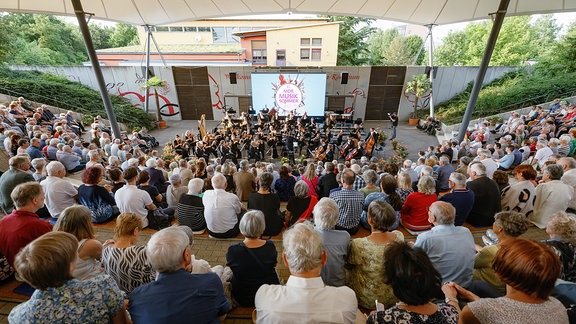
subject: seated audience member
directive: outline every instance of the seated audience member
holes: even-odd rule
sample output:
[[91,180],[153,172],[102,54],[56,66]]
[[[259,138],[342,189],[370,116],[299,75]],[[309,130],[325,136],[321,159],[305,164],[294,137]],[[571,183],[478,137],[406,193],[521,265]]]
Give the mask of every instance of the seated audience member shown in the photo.
[[316,165],[314,164],[309,164],[306,168],[304,173],[301,177],[301,181],[304,181],[309,187],[309,195],[314,197],[318,199],[319,196],[316,190],[319,180],[318,176],[316,174]]
[[106,222],[119,214],[118,207],[116,207],[116,201],[110,185],[101,186],[98,184],[102,181],[104,174],[104,169],[99,167],[88,167],[82,174],[82,178],[83,184],[78,189],[79,202],[90,209],[93,223],[99,223]]
[[146,191],[158,209],[159,207],[163,212],[171,217],[175,215],[175,209],[168,207],[165,201],[163,201],[163,196],[159,192],[156,187],[149,184],[150,176],[146,170],[142,170],[138,175],[137,186],[138,189]]
[[357,307],[356,295],[349,287],[336,287],[326,286],[320,277],[322,266],[326,263],[327,257],[322,245],[322,237],[307,223],[297,223],[283,234],[283,261],[289,269],[291,274],[285,285],[262,285],[255,295],[256,314],[257,318],[256,323],[313,323],[328,322],[355,323]]
[[239,162],[239,172],[234,173],[233,177],[235,185],[236,190],[236,194],[242,202],[247,201],[250,194],[255,190],[256,180],[255,175],[248,171],[249,163],[246,159]]
[[86,164],[81,161],[81,157],[74,153],[73,152],[71,146],[65,145],[62,150],[62,152],[58,154],[58,161],[62,163],[65,167],[67,172],[74,173],[86,169]]
[[368,324],[387,323],[436,323],[457,324],[460,310],[456,292],[449,290],[444,292],[445,302],[437,303],[431,302],[441,294],[442,284],[442,278],[429,259],[425,252],[418,248],[413,249],[403,242],[391,243],[384,255],[384,259],[387,260],[384,269],[387,280],[386,284],[390,285],[399,303],[389,308],[371,314],[367,321]]
[[146,167],[145,171],[147,171],[150,177],[149,184],[150,186],[154,186],[161,193],[165,193],[167,188],[166,184],[166,180],[163,173],[161,169],[158,168],[158,163],[155,158],[151,158],[146,161]]
[[40,219],[36,213],[44,204],[44,193],[42,187],[39,183],[31,181],[21,184],[15,187],[11,194],[11,198],[16,208],[9,214],[3,217],[0,221],[0,254],[4,256],[9,266],[14,267],[14,260],[18,252],[29,243],[40,236],[52,230],[52,226],[47,222]]
[[551,215],[546,228],[546,231],[550,238],[544,241],[545,244],[551,247],[558,256],[561,262],[562,268],[559,279],[566,281],[575,282],[576,280],[576,220],[573,216],[561,211]]
[[258,191],[249,194],[247,206],[248,209],[253,209],[262,211],[265,217],[266,223],[266,227],[262,234],[266,236],[274,236],[279,234],[283,227],[283,217],[279,210],[280,206],[280,201],[278,195],[271,192],[271,186],[273,181],[273,177],[271,173],[265,172],[260,175],[258,182],[259,186]]
[[156,274],[147,258],[145,246],[141,245],[135,245],[142,230],[142,221],[140,217],[132,213],[123,213],[118,216],[114,230],[114,240],[106,242],[103,246],[101,262],[105,272],[113,278],[121,290],[129,294],[136,287],[146,284],[155,280]]
[[136,288],[129,294],[129,313],[134,323],[181,323],[193,321],[200,323],[217,323],[224,320],[231,307],[229,302],[226,298],[221,280],[216,273],[194,274],[190,273],[192,266],[192,258],[190,238],[183,229],[176,227],[168,227],[152,235],[146,246],[146,253],[151,264],[158,274],[155,281]]
[[300,180],[296,184],[294,188],[295,196],[290,198],[286,207],[285,219],[287,227],[291,226],[300,220],[306,220],[310,218],[312,214],[312,211],[318,200],[316,197],[309,195],[309,186],[304,181]]
[[124,304],[124,293],[119,290],[115,282],[108,275],[101,275],[85,280],[72,279],[72,270],[76,261],[77,255],[78,242],[72,234],[61,232],[50,232],[38,238],[22,249],[15,259],[15,269],[24,280],[36,289],[30,300],[18,305],[12,309],[8,317],[10,323],[33,323],[37,322],[50,323],[110,323],[129,323]]
[[441,275],[443,282],[453,281],[467,288],[471,281],[474,263],[474,256],[476,252],[474,243],[474,239],[469,229],[465,227],[458,227],[454,226],[455,214],[455,209],[450,203],[439,201],[432,204],[429,211],[429,220],[434,226],[430,231],[423,233],[418,236],[414,246],[423,249]]
[[78,191],[71,182],[65,179],[66,174],[66,170],[63,164],[57,161],[53,161],[48,164],[46,168],[48,176],[41,184],[45,193],[45,205],[53,218],[58,218],[61,212],[68,207],[75,205],[77,203],[78,195]]
[[[414,192],[414,190],[412,187],[412,183],[413,183],[409,174],[404,172],[399,172],[396,179],[395,179],[397,183],[397,187],[396,191],[400,197],[402,205],[404,203],[408,195]],[[382,181],[382,177],[386,175],[382,175],[380,180],[380,184]],[[414,178],[419,179],[419,174]],[[418,180],[414,182],[417,185]],[[421,167],[420,171],[423,169]]]
[[575,191],[569,206],[569,211],[572,213],[576,213],[576,160],[572,157],[561,157],[556,163],[561,166],[563,171],[563,175],[561,179],[564,183],[569,185],[573,187]]
[[212,177],[211,183],[214,189],[206,191],[203,196],[202,200],[204,207],[204,216],[206,221],[208,232],[212,237],[219,238],[229,238],[234,237],[239,234],[239,219],[241,218],[242,206],[239,198],[235,194],[226,192],[226,179],[220,172]]
[[356,177],[355,173],[350,169],[346,169],[342,171],[341,179],[342,189],[331,193],[329,197],[335,201],[336,201],[339,207],[339,219],[335,229],[347,231],[351,236],[358,232],[360,225],[360,221],[364,200],[364,195],[360,192],[352,188]]
[[326,173],[319,178],[318,182],[317,191],[320,197],[328,197],[332,189],[340,187],[337,180],[336,181],[335,167],[334,163],[328,161],[325,165],[325,169]]
[[[4,214],[11,214],[15,206],[15,205],[11,196],[14,188],[18,185],[27,182],[35,181],[33,176],[27,172],[30,168],[30,161],[28,157],[24,155],[18,155],[10,158],[8,163],[9,165],[9,170],[3,173],[0,177],[0,207]],[[45,197],[42,194],[42,199]],[[43,207],[40,205],[39,209]],[[32,211],[36,213],[36,210]]]
[[183,186],[182,187],[181,177],[177,174],[173,174],[175,175],[170,176],[170,183],[166,190],[166,200],[168,207],[173,209],[177,211],[177,205],[182,195],[188,193],[188,188]]
[[418,191],[409,194],[400,212],[400,222],[406,229],[412,232],[422,232],[430,229],[431,225],[429,221],[428,210],[431,204],[438,200],[435,191],[435,182],[433,178],[429,176],[421,176],[418,182]]
[[[495,215],[495,221],[493,225],[493,232],[496,237],[496,242],[487,242],[493,245],[488,245],[480,249],[474,258],[473,284],[475,293],[483,297],[497,297],[505,294],[505,285],[498,277],[493,270],[492,265],[495,256],[501,246],[506,244],[523,234],[528,230],[530,223],[524,215],[513,211],[508,211],[504,212],[500,212]],[[485,284],[479,283],[476,281],[482,281],[490,285],[487,289]]]
[[122,169],[118,168],[114,168],[112,169],[108,169],[106,172],[107,176],[110,181],[110,185],[112,186],[112,193],[114,193],[115,194],[117,190],[121,188],[126,184],[123,177],[123,173]]
[[466,187],[474,192],[474,203],[467,219],[467,222],[474,226],[480,227],[493,225],[494,220],[494,215],[501,210],[501,203],[500,192],[497,184],[491,179],[486,176],[486,168],[483,163],[476,162],[472,162],[469,167],[468,170],[471,181],[468,181]]
[[358,301],[359,306],[368,309],[374,309],[376,299],[387,307],[392,306],[396,301],[392,291],[391,287],[387,285],[384,270],[384,265],[386,261],[382,259],[383,254],[392,242],[400,242],[404,240],[404,235],[400,232],[395,230],[390,232],[389,229],[394,223],[396,219],[396,214],[392,207],[385,202],[377,200],[371,203],[368,209],[368,222],[371,227],[371,233],[368,237],[352,239],[346,263],[346,279],[347,285],[355,291]]
[[359,191],[366,197],[367,196],[371,193],[380,191],[380,188],[376,186],[376,182],[378,181],[378,177],[377,173],[373,170],[367,170],[363,173],[362,177],[365,182],[366,182],[366,186],[358,190]]
[[492,266],[496,274],[506,285],[506,296],[497,298],[481,298],[454,283],[447,284],[444,291],[451,287],[461,299],[470,301],[462,310],[459,321],[463,323],[517,323],[521,322],[540,323],[547,323],[551,321],[555,323],[568,323],[568,316],[565,307],[555,298],[550,296],[561,270],[560,262],[554,252],[544,244],[522,238],[518,238],[501,247],[496,255]]
[[295,178],[291,174],[290,176],[290,171],[288,167],[283,165],[279,169],[279,179],[275,180],[274,187],[275,191],[279,197],[281,202],[286,202],[295,195],[294,189],[296,182]]
[[254,307],[254,298],[257,291],[262,284],[280,284],[279,279],[275,267],[277,263],[277,252],[273,241],[260,239],[265,227],[265,220],[264,215],[261,211],[255,210],[249,210],[242,218],[239,225],[240,231],[245,238],[242,242],[231,245],[228,249],[226,256],[227,264],[231,269],[233,273],[231,281],[232,295],[235,302],[244,307]]
[[450,190],[449,179],[450,175],[455,171],[450,161],[449,157],[444,153],[439,159],[439,163],[440,165],[436,172],[437,172],[438,176],[436,183],[436,193],[438,194],[442,192],[446,192]]
[[513,172],[516,183],[509,186],[502,191],[501,208],[504,211],[513,211],[521,213],[528,218],[532,215],[534,207],[533,203],[536,189],[533,183],[537,176],[537,173],[531,165],[525,165],[520,165],[514,168]]
[[510,145],[505,148],[506,154],[498,160],[498,170],[502,170],[504,171],[508,170],[513,167],[514,162],[515,158],[513,152],[515,148],[515,145]]
[[118,208],[121,213],[133,213],[139,216],[142,221],[142,227],[145,228],[149,225],[147,217],[149,211],[153,211],[157,208],[147,192],[139,189],[136,186],[138,175],[137,167],[130,167],[123,172],[123,176],[127,184],[122,187],[123,188],[118,189],[115,195],[115,199],[117,203]]
[[350,243],[350,236],[348,232],[339,230],[335,230],[335,226],[338,220],[339,214],[338,205],[331,199],[324,197],[316,204],[313,211],[314,219],[315,229],[322,237],[323,245],[327,255],[327,262],[322,266],[321,276],[325,284],[329,286],[339,287],[345,285],[345,276],[344,265],[348,254],[348,250]]
[[202,234],[206,229],[206,221],[204,215],[204,209],[203,200],[200,196],[205,182],[201,179],[195,178],[188,183],[188,192],[181,196],[177,206],[177,212],[179,224],[181,225],[190,227],[195,234]]
[[45,170],[46,165],[48,161],[44,158],[36,158],[31,161],[31,165],[35,172],[31,175],[33,176],[35,181],[40,182],[46,179]]
[[54,231],[60,231],[69,233],[75,236],[78,241],[77,256],[72,274],[73,278],[80,280],[86,280],[102,273],[103,271],[100,261],[102,253],[102,243],[95,239],[95,231],[92,224],[90,210],[84,206],[77,205],[66,208],[62,213],[54,227]]
[[462,226],[466,220],[472,208],[474,201],[474,192],[466,188],[466,177],[460,173],[453,172],[449,178],[449,184],[452,191],[442,196],[437,200],[450,203],[455,207],[456,211],[455,222],[453,223],[457,226]]
[[555,164],[550,164],[543,170],[541,183],[536,187],[534,203],[534,211],[529,217],[532,222],[538,227],[542,229],[546,228],[546,224],[547,224],[551,215],[559,211],[565,211],[568,207],[574,194],[574,188],[571,186],[564,183],[560,180],[563,174],[562,167]]
[[[361,225],[366,229],[370,231],[371,227],[368,223],[367,211],[369,206],[373,201],[378,200],[384,201],[391,205],[394,209],[396,213],[396,219],[395,224],[391,226],[389,230],[393,230],[397,228],[399,224],[400,215],[400,211],[403,205],[401,197],[397,192],[397,184],[396,179],[392,176],[388,174],[384,174],[380,180],[380,188],[381,192],[377,192],[371,193],[366,197],[364,202],[363,211],[361,218]],[[408,175],[405,176],[409,179]]]

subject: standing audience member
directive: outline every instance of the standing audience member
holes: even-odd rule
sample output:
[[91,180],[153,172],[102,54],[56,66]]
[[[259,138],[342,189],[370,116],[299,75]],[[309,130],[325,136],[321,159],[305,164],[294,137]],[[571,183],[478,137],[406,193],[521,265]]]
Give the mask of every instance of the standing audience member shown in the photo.
[[538,228],[545,229],[551,215],[559,211],[565,211],[568,207],[574,194],[574,188],[571,186],[564,183],[560,180],[563,174],[562,167],[555,164],[551,164],[546,167],[542,174],[542,179],[540,184],[536,187],[534,205],[534,212],[530,215],[530,219]]
[[244,202],[248,201],[248,197],[254,190],[256,186],[256,180],[255,175],[248,171],[249,163],[247,160],[241,160],[239,164],[239,171],[233,174],[233,176],[236,189],[236,194],[240,200],[240,201]]
[[383,255],[392,242],[401,242],[405,239],[402,233],[395,230],[390,233],[389,229],[394,223],[396,219],[396,214],[392,207],[385,202],[377,200],[371,203],[368,209],[368,222],[371,227],[371,234],[367,237],[352,239],[349,251],[346,268],[347,272],[346,277],[347,285],[355,291],[359,306],[368,309],[374,309],[375,305],[373,301],[377,300],[382,303],[386,307],[390,307],[397,301],[394,295],[391,287],[386,284],[387,278],[385,277],[384,266],[387,260],[382,259]]
[[337,203],[327,197],[323,197],[316,205],[313,210],[315,229],[322,237],[323,245],[327,255],[327,262],[322,266],[321,276],[325,284],[336,287],[345,286],[345,275],[344,266],[348,253],[350,242],[350,236],[348,232],[339,230],[335,230],[335,226],[338,220],[339,212]]
[[8,317],[10,323],[34,323],[38,322],[53,323],[110,323],[130,323],[124,304],[124,294],[110,277],[106,275],[101,275],[85,280],[72,279],[72,272],[77,256],[78,241],[72,234],[61,232],[51,232],[40,237],[22,249],[16,258],[15,267],[19,275],[35,289],[31,299],[13,308]]
[[357,307],[356,295],[349,287],[336,287],[326,286],[320,277],[323,264],[326,264],[327,257],[322,245],[322,237],[308,223],[299,223],[283,233],[283,261],[289,269],[291,274],[285,285],[262,285],[255,295],[256,317],[256,323],[315,323],[326,322],[355,323]]
[[265,227],[265,220],[264,215],[261,211],[253,210],[245,213],[241,220],[239,225],[240,231],[245,238],[242,242],[234,244],[229,247],[226,255],[227,265],[231,268],[233,275],[231,281],[232,295],[235,302],[244,307],[254,307],[254,298],[258,289],[263,284],[279,284],[279,278],[275,268],[277,263],[277,252],[273,241],[260,239]]
[[456,210],[452,205],[446,202],[439,201],[432,204],[428,213],[430,222],[435,226],[428,232],[423,233],[418,236],[414,246],[424,250],[442,277],[443,282],[453,281],[464,287],[468,287],[471,281],[473,271],[475,250],[474,239],[469,229],[461,226],[457,227],[454,224]]
[[168,227],[152,235],[146,247],[146,252],[149,260],[158,275],[155,281],[136,288],[129,294],[129,312],[132,320],[136,323],[179,323],[188,322],[192,320],[199,323],[217,323],[224,320],[225,316],[231,309],[229,301],[225,298],[222,282],[216,273],[191,274],[192,264],[191,242],[185,231],[177,227]]

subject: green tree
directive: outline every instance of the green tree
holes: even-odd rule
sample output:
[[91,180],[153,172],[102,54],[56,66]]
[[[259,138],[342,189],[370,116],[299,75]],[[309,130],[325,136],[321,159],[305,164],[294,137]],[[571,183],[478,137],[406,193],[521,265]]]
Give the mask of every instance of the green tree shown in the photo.
[[375,20],[373,19],[343,16],[325,16],[330,22],[340,22],[339,31],[338,52],[337,65],[344,66],[352,66],[368,64],[370,60],[369,54],[367,49],[366,40],[373,31],[375,29],[369,25]]
[[135,26],[126,24],[118,23],[115,28],[111,35],[110,41],[111,47],[121,47],[141,44],[139,39],[137,30]]
[[370,61],[369,60],[370,65],[383,65],[383,57],[382,55],[385,49],[389,47],[391,43],[395,38],[399,36],[398,30],[394,28],[385,30],[377,29],[368,37],[367,42]]
[[557,44],[555,44],[550,52],[544,57],[542,61],[537,64],[537,69],[540,73],[550,75],[552,76],[558,74],[576,72],[576,22],[573,22],[568,26],[567,33],[560,38]]
[[112,46],[111,37],[115,29],[114,27],[106,26],[101,25],[96,23],[91,23],[89,27],[90,32],[93,43],[95,49],[102,49],[114,47]]
[[412,35],[405,37],[404,41],[409,50],[409,55],[412,60],[411,65],[421,65],[424,59],[426,51],[423,47],[424,43],[423,39],[417,35]]
[[416,56],[411,54],[411,48],[409,47],[405,37],[395,37],[392,41],[388,47],[384,49],[382,54],[383,60],[383,65],[397,66],[404,65],[413,65],[413,56]]

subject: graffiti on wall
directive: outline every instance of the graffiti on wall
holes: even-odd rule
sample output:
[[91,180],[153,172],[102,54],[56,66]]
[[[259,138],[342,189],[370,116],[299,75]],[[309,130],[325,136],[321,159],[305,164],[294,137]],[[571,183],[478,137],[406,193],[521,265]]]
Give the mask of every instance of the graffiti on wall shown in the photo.
[[213,84],[212,87],[216,88],[214,93],[216,97],[217,101],[212,103],[212,107],[218,109],[218,110],[222,110],[224,106],[222,99],[220,96],[220,86],[213,76],[209,73],[208,72],[208,76],[210,80]]
[[351,106],[349,106],[345,107],[344,112],[346,114],[352,114],[354,111],[357,97],[359,96],[364,99],[366,99],[366,93],[364,89],[360,88],[355,88],[350,92],[353,96],[353,98]]

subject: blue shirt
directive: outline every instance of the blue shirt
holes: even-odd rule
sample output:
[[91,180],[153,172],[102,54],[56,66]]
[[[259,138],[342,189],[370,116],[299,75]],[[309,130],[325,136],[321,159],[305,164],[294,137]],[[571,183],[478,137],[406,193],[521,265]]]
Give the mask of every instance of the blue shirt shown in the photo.
[[129,296],[129,312],[134,323],[168,323],[172,324],[181,323],[220,323],[218,317],[228,313],[232,307],[225,296],[221,281],[215,273],[193,274],[181,269],[175,272],[167,273],[160,273],[154,282],[135,288]]
[[30,160],[37,158],[43,158],[45,157],[40,150],[40,149],[32,145],[31,145],[26,149],[26,153],[30,156]]
[[419,234],[413,247],[421,248],[426,252],[435,268],[437,269],[442,277],[442,283],[452,281],[464,287],[468,287],[471,282],[474,264],[474,257],[476,253],[474,239],[469,229],[465,227],[450,225],[437,225],[429,231]]
[[463,225],[472,209],[474,202],[474,193],[472,190],[464,189],[456,189],[452,191],[452,192],[442,196],[437,200],[447,202],[454,206],[456,210],[456,215],[454,224],[457,226]]

